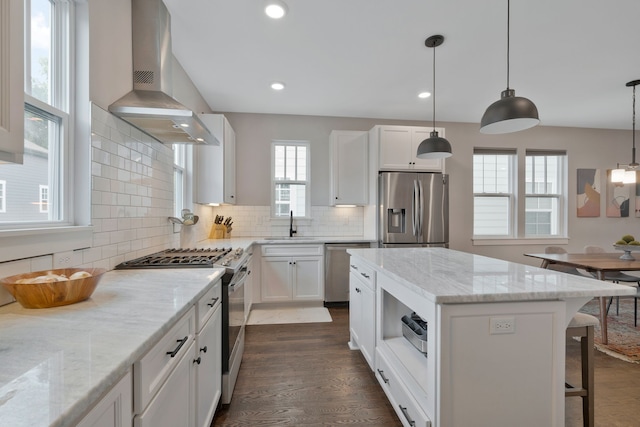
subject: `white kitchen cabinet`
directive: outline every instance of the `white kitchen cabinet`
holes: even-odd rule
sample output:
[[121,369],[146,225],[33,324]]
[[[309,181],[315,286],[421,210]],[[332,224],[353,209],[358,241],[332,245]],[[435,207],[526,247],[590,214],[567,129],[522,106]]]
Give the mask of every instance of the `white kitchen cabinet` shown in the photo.
[[375,366],[375,315],[376,311],[375,298],[376,287],[375,282],[375,271],[360,263],[352,259],[350,263],[349,286],[349,303],[350,337],[349,347],[352,349],[359,349],[372,370]]
[[141,414],[134,417],[134,427],[178,426],[195,427],[195,386],[196,370],[194,361],[195,357],[195,342],[191,341],[175,368],[168,377],[148,406]]
[[197,308],[199,321],[195,352],[196,386],[196,427],[209,427],[213,419],[216,408],[221,398],[222,376],[222,325],[221,282],[219,279],[210,290],[198,301]]
[[261,302],[302,301],[322,301],[324,297],[324,268],[323,245],[306,245],[285,244],[281,245],[262,245],[261,272]]
[[195,391],[195,362],[196,308],[192,306],[190,310],[139,360],[133,364],[134,382],[134,427],[153,427],[163,425],[195,427]]
[[218,114],[203,114],[199,117],[220,143],[220,145],[198,145],[193,148],[195,179],[195,202],[201,204],[236,204],[236,198],[236,160],[235,149],[236,137],[233,129],[224,115]]
[[216,408],[221,397],[222,377],[222,361],[221,357],[222,339],[222,300],[221,296],[222,290],[221,280],[217,280],[199,300],[196,304],[196,347],[195,351],[196,387],[195,399],[196,427],[207,427],[211,424]]
[[24,139],[24,115],[23,28],[24,1],[8,0],[2,2],[0,9],[0,65],[0,114],[0,163],[23,163]]
[[104,396],[75,427],[130,427],[132,423],[132,378],[131,371],[127,371],[126,375]]
[[358,205],[362,206],[368,204],[368,132],[333,130],[330,135],[331,196],[330,205]]
[[[371,147],[378,159],[378,170],[405,171],[431,171],[444,172],[444,159],[420,159],[416,157],[418,147],[423,140],[428,138],[433,128],[429,127],[399,126],[387,125],[378,125],[369,130],[369,136]],[[445,128],[436,128],[440,137],[444,137]]]

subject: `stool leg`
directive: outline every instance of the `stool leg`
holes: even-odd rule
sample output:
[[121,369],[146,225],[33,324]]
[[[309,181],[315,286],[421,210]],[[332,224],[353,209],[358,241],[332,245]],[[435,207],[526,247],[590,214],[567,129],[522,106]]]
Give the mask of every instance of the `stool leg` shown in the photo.
[[581,338],[582,376],[582,387],[586,389],[587,395],[582,397],[583,409],[583,425],[586,427],[594,427],[594,326],[587,326],[587,336]]

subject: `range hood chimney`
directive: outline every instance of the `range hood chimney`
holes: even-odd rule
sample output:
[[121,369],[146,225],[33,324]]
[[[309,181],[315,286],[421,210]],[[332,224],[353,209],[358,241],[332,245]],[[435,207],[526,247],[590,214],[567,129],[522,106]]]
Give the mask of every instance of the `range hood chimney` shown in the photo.
[[[218,146],[219,142],[194,112],[173,98],[172,65],[173,57],[170,30],[170,15],[162,0],[132,0],[133,82],[133,90],[109,106],[109,111],[144,132],[163,143],[213,144]],[[194,87],[189,80],[186,85]]]

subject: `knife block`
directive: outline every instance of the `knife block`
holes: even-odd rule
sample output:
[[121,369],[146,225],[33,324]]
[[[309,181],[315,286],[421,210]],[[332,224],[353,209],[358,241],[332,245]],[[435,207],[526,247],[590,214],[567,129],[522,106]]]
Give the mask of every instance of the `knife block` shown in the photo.
[[229,238],[229,236],[226,230],[226,226],[225,226],[221,224],[213,224],[209,235],[209,239],[224,239]]

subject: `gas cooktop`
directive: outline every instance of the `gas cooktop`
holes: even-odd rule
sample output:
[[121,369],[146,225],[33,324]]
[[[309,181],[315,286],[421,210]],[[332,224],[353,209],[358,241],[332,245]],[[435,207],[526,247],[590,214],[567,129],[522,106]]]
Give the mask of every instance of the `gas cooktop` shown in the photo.
[[230,248],[204,248],[200,249],[190,248],[172,248],[118,264],[115,269],[161,268],[211,268],[217,266],[226,266],[231,262],[233,257],[238,257],[242,252],[242,248],[234,251]]

